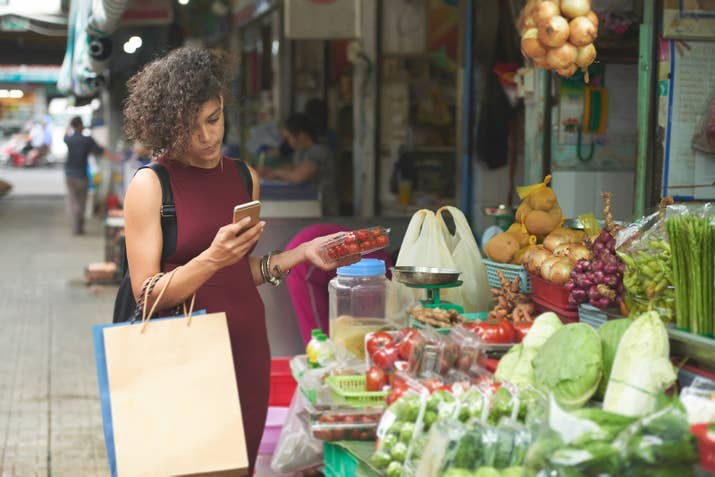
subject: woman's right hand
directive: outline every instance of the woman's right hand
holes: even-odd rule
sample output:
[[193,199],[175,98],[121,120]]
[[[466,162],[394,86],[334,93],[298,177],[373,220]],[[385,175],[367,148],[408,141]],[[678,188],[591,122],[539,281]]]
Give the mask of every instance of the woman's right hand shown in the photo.
[[218,270],[236,263],[246,256],[259,239],[265,227],[265,221],[260,221],[255,225],[249,227],[251,217],[246,217],[234,224],[229,224],[220,228],[208,249],[202,254],[206,260]]

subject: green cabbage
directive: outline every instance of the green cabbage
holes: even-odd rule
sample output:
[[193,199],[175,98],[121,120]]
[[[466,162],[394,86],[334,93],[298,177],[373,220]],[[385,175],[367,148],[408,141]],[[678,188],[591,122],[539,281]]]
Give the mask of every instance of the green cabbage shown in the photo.
[[538,355],[541,348],[551,335],[564,326],[557,315],[551,312],[546,312],[536,318],[524,339],[522,343],[511,348],[500,360],[495,373],[496,380],[500,382],[506,381],[518,385],[535,385],[533,362],[534,358]]
[[646,415],[654,411],[656,406],[656,396],[675,382],[676,375],[669,359],[669,344],[667,331],[658,313],[652,311],[643,314],[634,320],[623,335],[618,346],[603,404],[604,410],[630,416]]
[[602,346],[603,374],[596,396],[601,399],[604,397],[610,376],[617,349],[623,335],[634,320],[625,318],[608,321],[599,328],[598,332],[601,339]]
[[576,408],[581,406],[589,400],[597,390],[602,374],[602,352],[600,339],[596,331],[588,325],[580,323],[563,326],[547,340],[534,360],[534,368],[537,385],[546,392],[552,392],[558,403],[565,408]]

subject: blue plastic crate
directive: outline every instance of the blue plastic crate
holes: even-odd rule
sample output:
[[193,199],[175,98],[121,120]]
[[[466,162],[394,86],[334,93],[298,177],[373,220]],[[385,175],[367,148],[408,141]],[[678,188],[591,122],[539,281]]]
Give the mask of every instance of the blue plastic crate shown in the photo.
[[512,281],[517,277],[521,277],[520,282],[520,292],[527,294],[531,293],[531,280],[524,266],[499,263],[488,259],[482,259],[486,267],[488,282],[490,286],[497,288],[501,288],[501,282],[497,273],[498,270],[502,272],[505,278]]

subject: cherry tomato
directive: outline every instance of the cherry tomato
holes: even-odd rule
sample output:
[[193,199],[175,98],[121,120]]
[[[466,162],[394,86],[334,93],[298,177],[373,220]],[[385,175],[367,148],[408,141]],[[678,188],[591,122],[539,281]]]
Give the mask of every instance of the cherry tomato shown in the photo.
[[327,253],[329,258],[334,259],[338,258],[337,255],[337,248],[335,247],[331,247],[327,249]]
[[354,233],[352,232],[347,232],[344,237],[343,242],[347,245],[356,243],[357,239]]
[[392,346],[382,347],[381,349],[377,350],[373,356],[373,360],[374,364],[384,370],[388,370],[392,369],[399,356],[399,352],[397,346]]
[[379,227],[375,227],[370,229],[370,233],[372,237],[377,237],[383,235],[383,232],[381,228]]
[[366,229],[360,229],[355,232],[355,235],[358,241],[361,242],[368,240],[370,236],[369,231]]
[[393,390],[393,392],[386,397],[386,403],[388,406],[390,405],[399,399],[405,394],[406,390],[406,389],[403,391],[399,391]]
[[371,335],[368,339],[366,345],[367,350],[369,355],[372,356],[380,349],[385,347],[394,345],[395,341],[394,337],[388,333],[384,332],[376,332]]
[[513,343],[516,337],[516,333],[511,323],[505,319],[494,321],[489,320],[485,321],[481,321],[473,326],[475,332],[485,343]]
[[388,242],[388,237],[385,235],[380,235],[374,238],[377,247],[383,247],[387,246]]
[[380,391],[387,383],[387,377],[384,371],[378,367],[372,366],[366,373],[366,389],[371,392]]
[[360,253],[360,246],[356,243],[352,242],[354,243],[346,244],[346,246],[347,252],[351,255],[356,255]]
[[531,322],[513,322],[512,324],[515,330],[516,336],[516,341],[521,342],[531,328],[533,323]]

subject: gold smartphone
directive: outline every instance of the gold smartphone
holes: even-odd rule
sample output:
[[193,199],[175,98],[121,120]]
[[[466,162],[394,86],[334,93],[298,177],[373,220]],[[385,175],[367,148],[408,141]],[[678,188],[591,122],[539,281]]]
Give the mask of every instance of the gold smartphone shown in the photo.
[[236,223],[246,217],[251,217],[251,222],[250,220],[249,227],[250,227],[258,223],[260,213],[261,205],[261,201],[253,201],[246,203],[234,206],[233,217],[233,223]]

